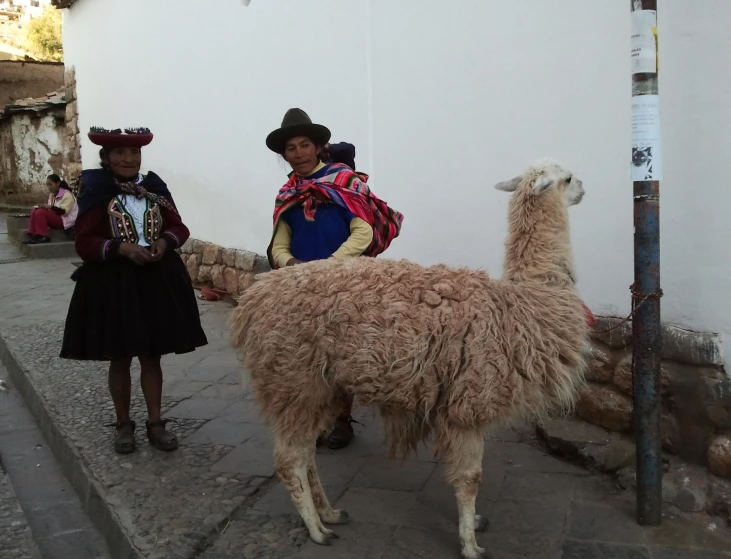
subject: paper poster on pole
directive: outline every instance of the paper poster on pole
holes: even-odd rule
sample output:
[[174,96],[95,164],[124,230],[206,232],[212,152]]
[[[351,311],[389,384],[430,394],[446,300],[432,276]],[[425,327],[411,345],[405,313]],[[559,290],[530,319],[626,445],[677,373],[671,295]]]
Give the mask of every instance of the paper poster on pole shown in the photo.
[[655,31],[657,24],[657,12],[653,10],[638,10],[632,12],[631,21],[631,55],[632,71],[633,75],[640,73],[657,73],[657,57]]
[[660,123],[659,100],[658,95],[641,95],[632,98],[632,169],[631,173],[633,181],[657,181],[662,180],[662,152]]

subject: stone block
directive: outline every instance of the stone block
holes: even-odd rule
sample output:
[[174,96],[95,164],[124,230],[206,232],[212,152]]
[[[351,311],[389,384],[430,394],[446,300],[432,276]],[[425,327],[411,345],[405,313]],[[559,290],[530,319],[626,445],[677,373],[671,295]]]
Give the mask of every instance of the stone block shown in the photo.
[[608,386],[593,384],[586,384],[580,389],[577,407],[578,416],[590,423],[611,431],[625,432],[630,430],[632,423],[632,402],[627,396]]
[[251,272],[244,272],[239,274],[238,281],[238,294],[241,294],[253,284],[254,280],[254,274]]
[[663,501],[674,504],[686,512],[699,512],[707,510],[709,503],[709,477],[705,469],[701,467],[683,464],[678,464],[663,476]]
[[67,103],[66,108],[65,120],[67,123],[71,121],[78,116],[77,107],[77,101],[72,101]]
[[212,282],[212,266],[206,265],[200,265],[198,273],[198,279],[197,281],[202,283],[207,282]]
[[239,274],[236,268],[230,267],[225,267],[223,274],[223,278],[225,289],[233,296],[237,296],[239,293]]
[[202,253],[206,243],[196,239],[192,239],[190,240],[191,246],[191,252],[195,254],[198,254],[202,256]]
[[609,352],[598,346],[598,344],[591,344],[590,349],[590,353],[588,359],[589,366],[586,375],[587,380],[598,383],[606,383],[612,380],[613,372],[614,360]]
[[708,512],[711,514],[728,518],[731,518],[731,481],[726,480],[711,476],[710,481],[710,488],[709,492],[710,508]]
[[709,379],[705,379],[705,400],[703,405],[707,418],[716,428],[723,429],[731,429],[731,381],[727,380]]
[[579,456],[581,451],[589,444],[607,445],[610,441],[609,433],[605,430],[596,426],[580,421],[575,421],[564,419],[548,419],[538,426],[536,430],[538,435],[545,443],[551,453],[558,455],[571,460],[576,460]]
[[193,240],[189,239],[182,245],[181,249],[184,254],[192,254],[193,252],[192,248],[193,246]]
[[695,332],[671,325],[664,325],[663,330],[663,358],[669,360],[692,365],[722,367],[724,363],[720,334],[705,332]]
[[220,264],[216,264],[212,266],[211,274],[213,286],[219,289],[225,289],[225,283],[224,274],[225,266]]
[[677,419],[672,413],[663,413],[661,420],[661,428],[660,426],[661,436],[662,448],[667,451],[673,454],[679,454],[682,448],[682,437],[679,428]]
[[631,346],[632,328],[631,320],[623,323],[624,318],[604,317],[596,317],[597,321],[595,326],[590,333],[593,339],[602,343],[613,349],[622,349]]
[[602,471],[612,473],[633,465],[636,460],[636,446],[634,441],[621,438],[615,436],[606,449],[604,462],[601,466]]
[[236,253],[235,249],[223,248],[221,252],[221,258],[220,262],[226,266],[231,267],[235,266]]
[[264,273],[272,270],[271,269],[267,257],[258,255],[256,255],[253,269],[254,273]]
[[731,434],[724,434],[714,437],[711,441],[708,450],[708,462],[710,471],[714,474],[726,478],[731,478]]
[[220,263],[220,260],[222,248],[218,245],[210,243],[206,243],[202,250],[202,263],[206,265],[212,265]]
[[178,249],[176,249],[176,252],[178,252],[182,262],[186,265],[186,269],[187,267],[187,262],[189,255],[184,253]]
[[[613,375],[613,383],[621,392],[632,397],[633,393],[632,355],[628,355],[620,360],[615,369]],[[661,393],[664,395],[668,393],[669,385],[669,376],[667,368],[661,364]]]
[[235,250],[235,267],[241,271],[250,272],[254,270],[255,261],[257,256],[256,254],[245,250]]
[[197,254],[189,254],[188,259],[186,263],[186,267],[192,282],[205,281],[210,281],[208,280],[200,280],[200,276],[199,272],[201,260],[201,255]]

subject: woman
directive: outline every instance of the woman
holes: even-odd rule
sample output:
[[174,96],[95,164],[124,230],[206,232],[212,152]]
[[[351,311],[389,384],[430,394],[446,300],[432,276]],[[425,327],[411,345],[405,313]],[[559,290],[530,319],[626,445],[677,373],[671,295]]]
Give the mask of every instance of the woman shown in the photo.
[[[386,250],[392,241],[400,232],[403,216],[372,194],[366,183],[368,176],[354,171],[355,163],[349,166],[337,162],[325,163],[322,159],[331,159],[324,149],[330,138],[330,131],[324,126],[312,123],[308,115],[300,109],[290,109],[285,115],[281,127],[268,135],[266,143],[270,150],[281,155],[293,169],[286,184],[281,188],[275,204],[273,236],[268,251],[269,264],[274,269],[326,258],[349,258],[363,255],[374,257]],[[344,406],[327,438],[328,446],[333,449],[343,448],[349,444],[354,435],[351,423],[352,397],[346,397]],[[351,155],[342,159],[349,161],[354,158],[354,146]]]
[[161,355],[187,353],[207,344],[191,282],[184,264],[175,250],[189,238],[189,231],[182,221],[166,184],[154,173],[140,174],[141,148],[152,141],[153,135],[146,129],[108,131],[92,127],[89,137],[94,144],[101,146],[102,168],[82,171],[75,244],[77,252],[85,264],[71,276],[77,281],[68,312],[61,356],[66,359],[110,361],[108,383],[116,414],[115,451],[125,454],[135,451],[135,423],[130,417],[131,382],[130,369],[132,359],[137,356],[141,365],[141,384],[147,407],[147,436],[150,443],[161,450],[171,451],[178,447],[177,437],[165,428],[167,421],[161,418],[162,382]]
[[48,205],[36,206],[31,212],[28,233],[29,240],[25,244],[47,243],[51,241],[50,234],[50,229],[68,230],[74,227],[78,211],[77,202],[67,183],[54,173],[47,177],[46,185],[49,193]]

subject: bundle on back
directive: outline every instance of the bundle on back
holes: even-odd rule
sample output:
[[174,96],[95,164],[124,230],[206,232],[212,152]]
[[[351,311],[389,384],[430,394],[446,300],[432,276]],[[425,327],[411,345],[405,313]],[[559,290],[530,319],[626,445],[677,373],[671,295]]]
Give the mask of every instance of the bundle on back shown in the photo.
[[554,408],[570,406],[583,375],[588,329],[583,305],[575,290],[567,208],[580,202],[584,193],[582,183],[558,163],[542,159],[516,178],[495,185],[500,190],[512,192],[504,278],[491,280],[485,273],[443,266],[423,267],[410,262],[368,258],[317,261],[264,274],[241,298],[231,320],[232,340],[252,378],[261,412],[274,428],[276,468],[315,542],[326,545],[335,534],[323,525],[347,522],[347,513],[332,508],[321,486],[315,463],[315,440],[335,419],[347,394],[355,394],[358,405],[377,406],[383,414],[387,441],[393,454],[409,453],[421,441],[433,436],[435,447],[447,463],[447,479],[455,488],[459,511],[459,531],[464,559],[486,556],[475,540],[475,531],[485,527],[488,521],[475,513],[475,498],[480,484],[484,437],[489,429],[531,415],[542,417]]

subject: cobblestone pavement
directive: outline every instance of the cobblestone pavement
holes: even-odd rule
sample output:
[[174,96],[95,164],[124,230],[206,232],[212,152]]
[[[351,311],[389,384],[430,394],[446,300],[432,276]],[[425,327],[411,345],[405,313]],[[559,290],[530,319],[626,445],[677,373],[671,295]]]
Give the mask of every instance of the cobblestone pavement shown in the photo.
[[[14,376],[25,380],[20,388],[41,422],[68,476],[120,557],[231,559],[390,559],[459,557],[456,504],[453,493],[442,479],[443,466],[431,460],[426,451],[402,463],[386,460],[380,417],[361,409],[353,445],[340,451],[320,450],[317,462],[330,499],[350,513],[352,524],[336,527],[341,538],[325,549],[310,542],[281,484],[273,477],[272,450],[268,429],[261,424],[246,382],[242,383],[240,365],[229,345],[225,323],[231,310],[222,303],[200,303],[201,316],[211,344],[192,354],[164,358],[166,416],[175,418],[182,448],[169,455],[151,449],[138,428],[139,451],[129,456],[117,456],[111,447],[113,413],[103,364],[64,362],[57,358],[65,313],[73,285],[69,280],[71,260],[0,265],[0,352]],[[501,433],[488,443],[484,463],[484,481],[477,507],[491,519],[490,530],[477,539],[497,559],[703,559],[731,557],[725,523],[708,517],[685,517],[668,510],[662,528],[641,529],[633,519],[633,496],[616,491],[606,479],[545,455],[527,434]],[[138,386],[134,386],[134,418],[144,426],[143,402]]]

